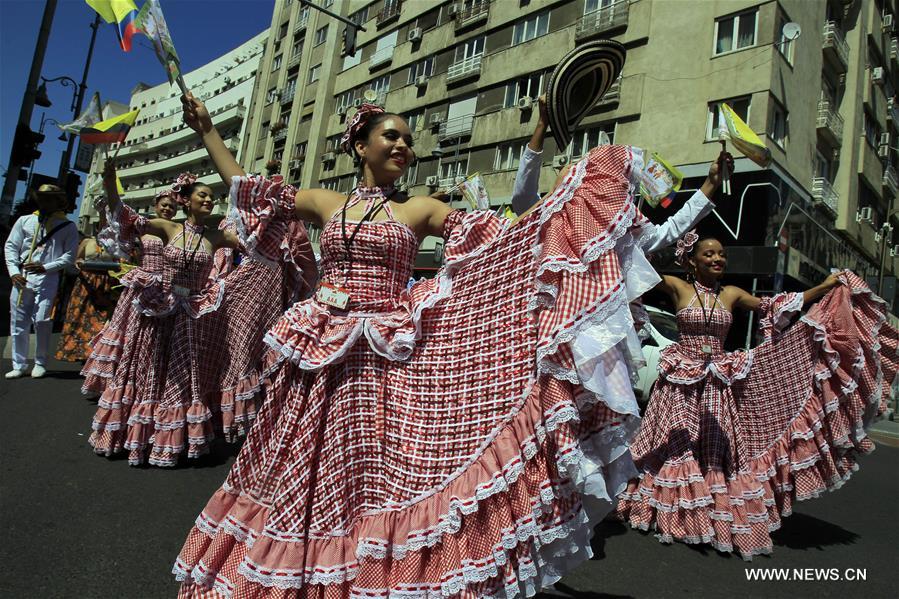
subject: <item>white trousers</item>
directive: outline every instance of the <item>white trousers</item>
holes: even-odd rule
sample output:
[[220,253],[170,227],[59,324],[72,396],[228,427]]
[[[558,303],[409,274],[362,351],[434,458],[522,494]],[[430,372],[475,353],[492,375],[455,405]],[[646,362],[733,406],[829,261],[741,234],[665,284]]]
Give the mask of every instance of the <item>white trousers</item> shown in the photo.
[[[57,289],[57,281],[46,281],[36,289],[28,288],[21,290],[13,286],[10,298],[12,350],[12,360],[14,369],[25,370],[28,365],[30,330],[33,324],[36,337],[35,364],[45,366],[47,362],[48,349],[52,328],[51,312]],[[20,294],[22,298],[20,304],[19,300]]]

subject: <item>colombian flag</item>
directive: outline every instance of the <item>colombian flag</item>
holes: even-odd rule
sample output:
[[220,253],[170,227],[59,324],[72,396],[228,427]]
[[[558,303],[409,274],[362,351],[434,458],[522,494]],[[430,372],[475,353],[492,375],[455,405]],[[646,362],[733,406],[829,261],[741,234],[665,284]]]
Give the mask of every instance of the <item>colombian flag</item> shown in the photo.
[[126,138],[130,129],[134,124],[140,111],[136,110],[111,118],[83,128],[80,133],[81,141],[86,144],[117,143],[123,142]]

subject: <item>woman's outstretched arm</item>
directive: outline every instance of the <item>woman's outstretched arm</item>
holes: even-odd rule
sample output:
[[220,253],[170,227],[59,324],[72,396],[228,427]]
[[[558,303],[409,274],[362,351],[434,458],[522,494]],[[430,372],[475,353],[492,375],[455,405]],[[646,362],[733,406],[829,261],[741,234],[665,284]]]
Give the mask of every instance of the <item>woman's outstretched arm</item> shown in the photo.
[[221,178],[230,189],[233,176],[245,176],[245,172],[240,166],[225,144],[212,122],[210,115],[204,104],[189,92],[181,98],[184,111],[183,118],[185,124],[196,132],[200,137]]

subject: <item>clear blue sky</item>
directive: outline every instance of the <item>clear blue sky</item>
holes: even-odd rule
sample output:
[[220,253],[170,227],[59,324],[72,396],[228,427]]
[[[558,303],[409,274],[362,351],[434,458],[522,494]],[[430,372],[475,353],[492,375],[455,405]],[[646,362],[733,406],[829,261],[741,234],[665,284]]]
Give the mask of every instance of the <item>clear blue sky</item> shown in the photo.
[[[275,0],[159,0],[186,73],[241,44],[270,25]],[[10,149],[45,4],[44,0],[0,0],[0,164],[4,173],[7,169]],[[98,32],[88,79],[85,105],[94,91],[99,91],[102,98],[128,103],[132,86],[141,81],[154,85],[165,81],[165,74],[144,37],[137,35],[131,53],[125,53],[118,47],[114,26],[103,23]],[[46,79],[66,75],[80,83],[90,39],[90,26],[95,14],[83,0],[59,0],[41,73]],[[48,94],[53,104],[49,109],[35,106],[30,127],[37,131],[43,111],[47,117],[64,122],[72,120],[71,105],[73,90],[58,83],[48,84]],[[46,139],[41,146],[42,155],[34,171],[56,176],[65,144],[57,139],[60,131],[51,125],[45,128]],[[23,187],[21,183],[16,198],[21,199]],[[135,0],[140,7],[143,0]]]

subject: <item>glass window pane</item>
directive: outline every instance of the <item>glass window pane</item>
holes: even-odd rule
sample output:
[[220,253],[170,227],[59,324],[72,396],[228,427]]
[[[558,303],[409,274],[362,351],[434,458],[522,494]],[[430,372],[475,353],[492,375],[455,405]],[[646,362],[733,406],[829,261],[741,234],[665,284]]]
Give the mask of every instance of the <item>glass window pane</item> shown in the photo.
[[755,32],[756,12],[742,14],[738,16],[739,23],[738,25],[739,29],[737,45],[737,48],[743,48],[751,46],[755,44]]
[[718,25],[716,45],[716,54],[731,51],[733,48],[733,39],[734,19],[732,18],[718,21]]

